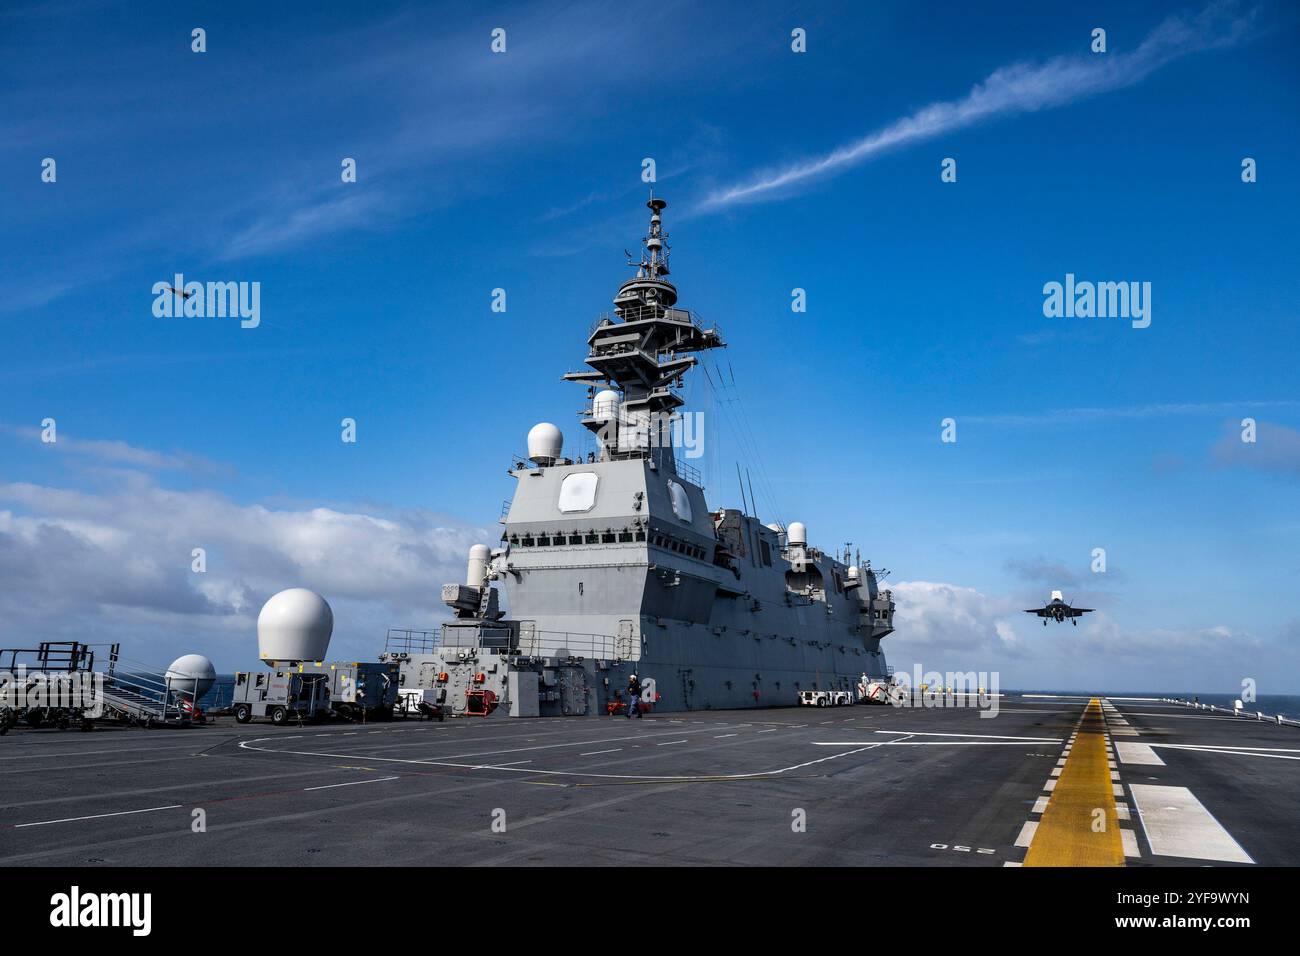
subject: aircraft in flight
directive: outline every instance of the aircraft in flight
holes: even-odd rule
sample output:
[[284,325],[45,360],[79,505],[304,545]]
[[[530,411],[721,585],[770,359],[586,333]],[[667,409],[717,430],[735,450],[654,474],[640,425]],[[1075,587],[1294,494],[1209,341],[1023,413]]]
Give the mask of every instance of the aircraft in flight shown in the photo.
[[1073,625],[1077,626],[1077,618],[1094,610],[1089,608],[1075,608],[1064,600],[1062,592],[1058,590],[1052,590],[1050,601],[1042,608],[1025,609],[1025,613],[1033,613],[1044,619],[1042,624],[1047,625],[1049,619],[1062,623],[1068,618]]

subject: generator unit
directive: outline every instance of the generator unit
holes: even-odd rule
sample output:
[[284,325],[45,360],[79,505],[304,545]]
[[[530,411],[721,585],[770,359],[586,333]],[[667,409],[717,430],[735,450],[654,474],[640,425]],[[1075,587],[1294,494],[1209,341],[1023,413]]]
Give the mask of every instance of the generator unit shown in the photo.
[[238,723],[247,723],[255,717],[269,718],[273,724],[282,725],[292,719],[301,721],[326,714],[330,711],[330,691],[328,679],[324,674],[314,673],[308,674],[285,670],[274,670],[265,672],[236,672],[231,707]]
[[329,707],[339,716],[350,719],[373,719],[390,717],[397,701],[400,684],[400,664],[393,662],[302,662],[295,670],[304,677],[315,675],[326,680]]

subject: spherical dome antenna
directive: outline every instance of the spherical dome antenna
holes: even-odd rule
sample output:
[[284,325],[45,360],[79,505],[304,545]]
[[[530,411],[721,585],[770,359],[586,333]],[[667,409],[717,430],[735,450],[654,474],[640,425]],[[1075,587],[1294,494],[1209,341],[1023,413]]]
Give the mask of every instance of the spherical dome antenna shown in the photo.
[[548,465],[560,458],[563,446],[563,437],[561,431],[556,425],[546,422],[536,424],[529,432],[527,437],[528,457],[537,465]]
[[302,588],[291,588],[277,593],[266,602],[258,617],[259,656],[263,661],[280,662],[320,661],[325,658],[333,628],[333,613],[328,603],[318,593]]
[[187,697],[192,701],[197,702],[211,689],[216,677],[215,667],[208,657],[197,654],[187,654],[175,660],[166,671],[165,678],[171,690]]
[[788,526],[787,538],[790,545],[795,546],[802,547],[806,545],[807,541],[805,524],[801,522],[793,522]]
[[594,397],[592,410],[593,419],[600,421],[609,421],[617,417],[620,401],[620,394],[614,390],[607,389],[597,392]]

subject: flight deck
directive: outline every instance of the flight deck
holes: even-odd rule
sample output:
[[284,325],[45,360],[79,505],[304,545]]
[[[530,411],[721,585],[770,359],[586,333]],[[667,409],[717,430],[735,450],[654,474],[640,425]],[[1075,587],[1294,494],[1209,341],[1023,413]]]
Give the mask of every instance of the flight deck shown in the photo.
[[227,718],[186,730],[102,729],[91,734],[25,729],[0,741],[0,866],[199,866],[656,865],[1050,866],[1295,865],[1300,862],[1300,730],[1150,699],[1006,696],[992,719],[973,708],[864,706],[650,714],[643,718],[469,718],[291,726],[239,725]]

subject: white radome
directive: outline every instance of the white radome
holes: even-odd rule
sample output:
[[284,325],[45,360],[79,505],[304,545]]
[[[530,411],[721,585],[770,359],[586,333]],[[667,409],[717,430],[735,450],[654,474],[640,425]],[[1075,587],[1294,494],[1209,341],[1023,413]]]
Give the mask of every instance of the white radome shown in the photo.
[[546,422],[536,424],[530,430],[527,437],[528,457],[535,463],[541,465],[550,464],[562,456],[563,438],[561,430],[554,424]]
[[806,532],[806,526],[801,522],[793,522],[789,525],[787,535],[788,541],[791,546],[805,546],[807,541]]
[[618,392],[607,389],[596,393],[593,400],[593,419],[600,421],[609,421],[617,418],[620,402],[620,396]]
[[467,563],[467,569],[466,584],[470,586],[481,586],[487,577],[489,564],[491,556],[491,549],[485,544],[475,544],[470,548]]
[[291,588],[277,593],[266,602],[259,615],[257,627],[258,631],[259,655],[262,660],[290,662],[324,660],[332,633],[333,613],[328,603],[318,594],[305,588]]
[[165,675],[171,689],[195,700],[201,699],[210,689],[215,681],[216,673],[214,665],[207,657],[196,654],[189,654],[176,659],[168,668]]

